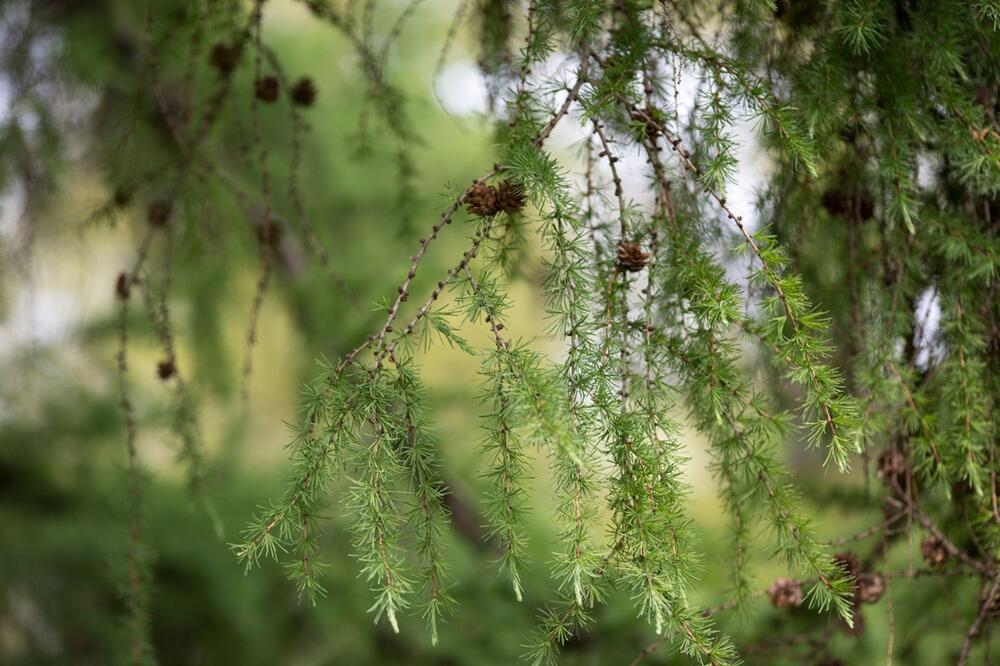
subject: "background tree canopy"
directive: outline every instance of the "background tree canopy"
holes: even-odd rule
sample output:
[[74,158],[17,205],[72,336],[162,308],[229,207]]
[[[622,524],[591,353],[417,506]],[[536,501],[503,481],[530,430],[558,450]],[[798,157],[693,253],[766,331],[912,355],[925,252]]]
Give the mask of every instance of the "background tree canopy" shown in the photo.
[[15,664],[512,664],[896,664],[988,663],[1000,606],[997,426],[1000,389],[1000,4],[994,0],[458,0],[153,0],[3,1],[0,10],[0,662]]

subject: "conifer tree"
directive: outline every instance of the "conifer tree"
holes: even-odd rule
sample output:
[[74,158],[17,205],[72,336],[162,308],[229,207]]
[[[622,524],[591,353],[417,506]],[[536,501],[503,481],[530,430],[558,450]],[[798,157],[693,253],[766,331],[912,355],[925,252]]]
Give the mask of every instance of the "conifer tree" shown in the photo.
[[[413,219],[415,152],[436,149],[420,141],[420,113],[394,78],[392,49],[422,4],[300,0],[311,15],[351,46],[364,99],[361,120],[393,150],[399,233],[417,230],[408,264],[385,268],[400,278],[371,328],[305,386],[288,448],[289,478],[283,494],[267,499],[230,546],[249,576],[265,560],[278,560],[305,602],[337,603],[323,582],[328,551],[348,547],[370,591],[371,618],[396,632],[417,630],[403,618],[420,617],[433,644],[458,612],[450,566],[454,507],[420,358],[428,346],[449,345],[478,360],[483,478],[472,482],[484,538],[498,555],[491,565],[517,601],[529,598],[527,571],[545,571],[556,593],[541,609],[523,648],[529,664],[557,663],[562,647],[585,635],[601,641],[604,605],[626,606],[649,627],[650,642],[633,663],[675,650],[697,664],[763,663],[748,655],[770,640],[782,659],[834,663],[833,635],[861,632],[869,606],[886,598],[889,660],[906,661],[907,637],[895,634],[893,595],[933,607],[934,599],[904,591],[920,577],[956,581],[949,657],[962,665],[988,653],[992,623],[1000,612],[997,397],[1000,393],[1000,99],[1000,4],[992,0],[677,0],[461,0],[438,59],[443,64],[464,32],[475,35],[496,154],[483,157],[479,178],[449,191],[435,220]],[[128,380],[129,327],[145,316],[163,349],[159,375],[174,388],[174,428],[191,486],[212,520],[196,406],[174,352],[171,275],[180,270],[202,270],[213,254],[174,249],[200,236],[196,199],[209,182],[256,271],[240,384],[251,387],[258,315],[281,273],[283,237],[297,238],[326,276],[319,289],[351,291],[327,249],[321,220],[309,219],[301,171],[309,111],[317,96],[340,93],[287,70],[266,39],[271,4],[162,1],[132,17],[143,28],[136,80],[126,86],[144,130],[155,129],[164,157],[139,174],[103,149],[110,194],[98,217],[141,202],[148,207],[138,246],[115,284],[120,316],[118,364],[130,504],[127,611],[131,664],[153,659],[148,639],[148,550],[141,514],[144,477],[135,454],[136,427]],[[705,440],[728,528],[728,549],[708,554],[684,469],[692,447],[691,431]],[[542,263],[539,291],[551,340],[544,347],[517,330],[514,290],[527,255]],[[752,207],[739,203],[741,154],[761,150],[771,167]],[[556,515],[555,553],[539,560],[531,535],[532,513]],[[829,502],[866,520],[857,533],[816,519],[813,502]],[[445,236],[466,240],[440,275],[426,264]],[[776,608],[778,635],[762,622],[741,629],[733,610],[759,616],[765,595]],[[353,528],[350,545],[324,539],[329,514],[347,515]],[[540,472],[554,479],[552,504],[540,507],[527,489]],[[706,600],[702,582],[724,576],[729,593]],[[552,148],[563,131],[580,136],[577,155]],[[753,574],[770,557],[786,572],[774,581]],[[280,140],[293,146],[290,167],[270,158]],[[245,168],[238,179],[224,163],[235,153]],[[490,343],[477,346],[466,333],[479,326]],[[624,166],[639,165],[643,179],[628,178]]]

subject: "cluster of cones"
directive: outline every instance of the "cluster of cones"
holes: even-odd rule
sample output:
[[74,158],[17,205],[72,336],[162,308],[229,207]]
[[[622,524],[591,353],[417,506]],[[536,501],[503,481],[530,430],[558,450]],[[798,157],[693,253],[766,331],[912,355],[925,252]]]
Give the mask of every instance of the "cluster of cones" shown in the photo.
[[503,212],[511,214],[516,213],[523,209],[526,199],[523,188],[505,179],[496,186],[481,182],[474,183],[463,198],[469,214],[486,217],[491,217]]
[[[513,214],[522,210],[526,201],[523,187],[505,179],[496,186],[481,182],[474,183],[462,198],[468,212],[474,216],[491,217],[503,212]],[[648,265],[651,256],[649,252],[645,252],[639,243],[624,240],[618,247],[617,261],[620,269],[629,272],[640,272]]]
[[[239,63],[241,52],[240,46],[220,42],[213,45],[209,57],[210,65],[223,74],[230,74]],[[316,96],[316,88],[312,80],[306,76],[298,80],[291,88],[289,92],[292,101],[296,106],[309,107],[314,103]],[[272,74],[260,78],[254,82],[254,93],[257,99],[266,103],[275,103],[280,95],[280,84],[278,78]]]
[[[835,564],[854,581],[854,601],[856,607],[862,604],[873,604],[879,601],[885,592],[886,582],[881,574],[865,570],[857,556],[850,552],[841,552],[833,556]],[[790,578],[777,578],[768,589],[767,593],[773,606],[784,609],[799,607],[805,600],[801,582]],[[926,564],[934,569],[946,563],[950,556],[947,546],[943,540],[932,534],[921,542],[921,553]]]
[[[874,604],[880,600],[885,590],[885,580],[880,574],[862,570],[862,566],[857,556],[849,552],[844,552],[834,555],[834,561],[840,569],[855,581],[854,598],[856,604]],[[800,606],[804,600],[804,595],[801,583],[795,579],[787,578],[779,578],[768,588],[767,592],[771,602],[777,608],[792,608]]]
[[[292,87],[289,93],[293,103],[298,106],[309,107],[314,103],[316,96],[316,87],[310,78],[302,77]],[[266,103],[275,103],[280,95],[280,86],[278,78],[273,75],[268,75],[256,80],[254,89],[256,97]]]

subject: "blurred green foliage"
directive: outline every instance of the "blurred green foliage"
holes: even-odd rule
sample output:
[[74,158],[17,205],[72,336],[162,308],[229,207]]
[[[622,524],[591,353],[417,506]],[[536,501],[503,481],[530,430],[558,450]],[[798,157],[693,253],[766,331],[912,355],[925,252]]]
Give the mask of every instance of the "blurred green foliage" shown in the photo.
[[[170,426],[176,398],[156,380],[159,342],[141,307],[132,312],[130,362],[146,484],[143,521],[152,555],[151,636],[160,664],[511,664],[521,659],[538,610],[553,597],[555,587],[542,566],[526,571],[524,602],[517,604],[496,566],[497,553],[476,539],[482,472],[475,361],[444,349],[419,356],[431,389],[448,478],[467,511],[466,528],[448,534],[459,612],[445,624],[433,649],[418,618],[405,618],[400,635],[372,622],[370,585],[358,577],[341,506],[328,506],[321,546],[329,566],[322,583],[330,594],[313,606],[301,601],[279,565],[269,562],[247,577],[229,547],[262,498],[279,496],[287,476],[284,422],[295,419],[300,385],[316,375],[315,358],[338,358],[365,338],[383,317],[371,305],[393,295],[419,237],[440,213],[445,182],[459,191],[496,158],[488,128],[476,118],[448,116],[433,99],[431,78],[455,3],[435,4],[417,12],[390,52],[393,81],[405,96],[417,137],[411,182],[401,180],[398,144],[377,118],[365,129],[367,89],[349,41],[315,20],[298,4],[270,2],[264,37],[289,77],[311,76],[319,89],[316,105],[305,111],[301,184],[307,210],[346,292],[303,244],[290,239],[265,297],[246,406],[240,405],[240,372],[258,267],[258,243],[231,191],[199,174],[174,202],[171,256],[175,266],[169,299],[180,364],[196,400],[200,436],[210,467],[200,494],[191,492]],[[0,150],[26,158],[6,161],[0,184],[24,183],[23,236],[5,240],[18,269],[4,272],[0,300],[6,325],[35,317],[40,329],[17,336],[0,356],[0,664],[106,664],[121,658],[126,510],[124,437],[113,364],[117,331],[111,304],[115,273],[131,262],[145,228],[145,205],[173,190],[166,178],[123,205],[104,207],[117,187],[131,188],[144,173],[178,158],[152,98],[133,95],[143,71],[143,3],[106,1],[2,4],[12,22],[26,6],[44,35],[57,34],[41,59],[46,85],[67,84],[71,104],[51,108],[44,87],[20,89],[0,140]],[[803,664],[818,622],[834,635],[829,652],[854,664],[883,663],[889,596],[863,610],[865,624],[858,636],[804,608],[781,613],[759,597],[747,616],[723,612],[723,624],[750,664]],[[976,594],[970,581],[926,578],[892,588],[898,664],[940,664],[954,655],[956,631],[920,605],[930,596],[943,603]],[[574,639],[562,650],[566,664],[627,664],[654,638],[626,601],[599,606],[597,631]],[[255,143],[247,110],[253,75],[239,70],[210,144],[216,167],[241,188],[256,193]],[[703,456],[689,467],[704,556],[696,603],[709,605],[727,597],[731,550]],[[879,521],[859,472],[833,487],[804,471],[799,480],[810,514],[841,535]],[[843,259],[813,235],[795,250],[812,299],[844,312]],[[278,216],[295,207],[288,189],[294,148],[283,106],[261,109]],[[519,264],[510,328],[545,345],[538,260]],[[458,222],[431,251],[412,289],[427,294],[472,229]],[[529,517],[531,562],[548,562],[554,547],[554,517],[539,511]],[[67,138],[46,130],[75,104],[93,107]],[[754,573],[760,590],[783,571],[771,552],[761,552]],[[173,38],[169,11],[179,4],[154,2],[155,39]],[[912,542],[892,552],[891,567],[905,570],[920,553]],[[214,88],[214,72],[200,72],[191,83],[195,99],[205,100]],[[232,29],[240,4],[220,2],[215,29]],[[162,72],[183,71],[187,52],[160,51]],[[542,505],[551,498],[551,480],[539,469],[530,488]],[[688,663],[663,647],[646,659],[649,664]],[[472,63],[470,43],[459,41],[450,57]],[[496,35],[487,35],[490,59],[504,61]],[[701,452],[701,439],[685,431],[691,450]],[[35,113],[37,132],[19,126]],[[156,246],[154,261],[166,262],[165,248]],[[7,69],[22,49],[10,46]],[[404,185],[415,195],[399,200]],[[214,530],[213,511],[224,530]]]

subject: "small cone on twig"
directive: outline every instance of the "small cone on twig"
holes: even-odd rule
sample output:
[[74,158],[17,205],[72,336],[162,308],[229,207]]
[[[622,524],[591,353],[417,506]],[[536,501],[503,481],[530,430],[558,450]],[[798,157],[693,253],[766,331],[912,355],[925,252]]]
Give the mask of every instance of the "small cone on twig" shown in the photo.
[[263,247],[276,248],[280,245],[282,236],[282,228],[278,225],[270,222],[266,222],[256,227],[255,231],[259,244]]
[[630,272],[638,272],[644,269],[649,262],[650,254],[643,251],[642,247],[637,243],[633,242],[622,242],[618,247],[618,264],[623,269]]
[[130,293],[131,281],[129,275],[123,272],[118,275],[116,280],[115,291],[117,298],[123,301],[128,300]]
[[266,103],[273,103],[278,99],[280,87],[277,77],[273,75],[269,75],[260,79],[255,82],[255,94],[258,99]]
[[475,183],[468,191],[463,199],[469,213],[473,215],[490,217],[498,212],[497,189],[491,185],[484,183]]
[[833,556],[834,563],[853,579],[857,579],[861,569],[861,565],[856,555],[848,551],[838,553]]
[[868,572],[860,574],[857,578],[857,584],[856,597],[859,602],[872,604],[878,602],[885,590],[885,580],[880,574]]
[[161,361],[157,363],[157,374],[160,379],[165,381],[174,375],[176,371],[176,367],[173,359],[166,359],[168,360]]
[[211,65],[222,73],[226,74],[232,71],[238,62],[239,56],[239,48],[220,42],[214,44],[211,50],[210,57]]
[[899,451],[891,447],[883,452],[879,457],[877,471],[878,475],[885,483],[891,487],[906,487],[907,466],[905,456]]
[[497,189],[497,208],[501,211],[510,214],[516,213],[523,209],[525,202],[525,197],[523,187],[504,179],[499,185]]
[[773,606],[784,609],[797,607],[802,604],[804,597],[801,586],[798,581],[788,578],[779,578],[768,588],[767,593]]
[[317,93],[316,88],[311,78],[307,77],[301,77],[294,85],[291,90],[291,97],[294,104],[298,106],[308,107],[313,105]]
[[943,541],[935,535],[931,534],[921,542],[921,553],[926,563],[932,567],[937,567],[946,563],[949,558],[949,553]]
[[863,220],[871,219],[874,213],[874,201],[865,192],[854,195],[838,190],[831,190],[824,193],[821,200],[821,204],[831,215],[839,217],[846,217],[857,215]]

